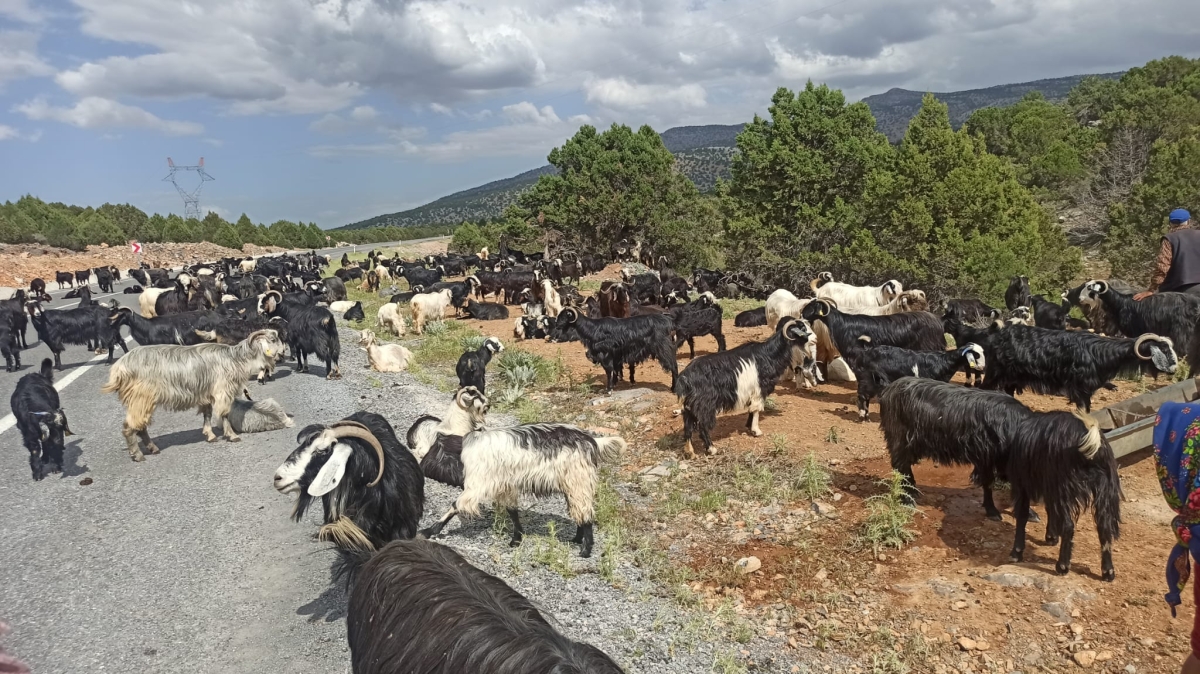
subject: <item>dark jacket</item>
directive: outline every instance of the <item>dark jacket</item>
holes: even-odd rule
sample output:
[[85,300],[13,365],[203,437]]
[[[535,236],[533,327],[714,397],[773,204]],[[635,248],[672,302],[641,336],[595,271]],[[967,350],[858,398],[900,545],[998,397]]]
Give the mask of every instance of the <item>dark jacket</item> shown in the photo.
[[1170,243],[1172,250],[1171,266],[1166,276],[1158,291],[1174,291],[1196,284],[1200,284],[1200,230],[1188,228],[1181,228],[1167,233],[1164,238]]

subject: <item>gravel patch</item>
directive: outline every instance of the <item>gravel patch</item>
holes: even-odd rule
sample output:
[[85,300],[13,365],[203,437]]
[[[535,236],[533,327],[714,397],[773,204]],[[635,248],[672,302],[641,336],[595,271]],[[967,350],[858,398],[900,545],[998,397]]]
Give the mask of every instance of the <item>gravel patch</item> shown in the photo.
[[[599,575],[599,564],[607,536],[597,528],[593,558],[580,559],[578,546],[568,543],[575,529],[559,496],[544,500],[523,498],[520,510],[527,537],[518,548],[507,547],[508,533],[496,533],[489,511],[476,520],[455,519],[436,540],[454,548],[476,566],[499,577],[533,601],[564,634],[600,647],[631,673],[742,672],[749,662],[755,663],[753,671],[800,672],[809,669],[779,637],[752,636],[743,630],[739,635],[746,643],[734,641],[728,627],[714,627],[714,616],[708,612],[686,609],[660,595],[662,589],[644,576],[643,571],[622,554],[613,573],[622,587],[615,587]],[[390,420],[400,437],[420,414],[443,415],[450,402],[450,393],[419,383],[408,373],[390,374],[367,370],[365,354],[350,346],[358,342],[351,330],[342,329],[344,383],[357,394],[360,408],[378,413]],[[535,560],[539,542],[529,534],[545,534],[552,523],[570,566],[569,578]],[[427,480],[424,526],[433,523],[448,509],[461,491]],[[508,414],[489,413],[489,423],[498,426],[516,423]],[[640,498],[619,484],[623,497]]]

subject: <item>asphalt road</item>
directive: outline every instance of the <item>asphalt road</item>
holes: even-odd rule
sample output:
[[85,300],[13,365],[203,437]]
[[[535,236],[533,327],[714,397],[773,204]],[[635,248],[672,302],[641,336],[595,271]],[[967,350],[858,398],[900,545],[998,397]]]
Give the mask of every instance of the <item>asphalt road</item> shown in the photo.
[[[109,367],[82,346],[72,346],[63,354],[64,371],[55,375],[74,436],[68,439],[64,472],[34,483],[18,430],[0,421],[0,605],[0,617],[13,631],[0,642],[40,674],[98,672],[348,672],[342,593],[328,582],[332,554],[312,542],[313,524],[290,522],[291,499],[277,494],[271,486],[273,472],[295,446],[295,431],[312,422],[337,420],[357,409],[357,397],[347,385],[280,367],[275,382],[250,388],[256,399],[274,397],[296,417],[296,428],[244,436],[243,443],[204,443],[197,413],[158,412],[149,431],[163,451],[138,465],[129,460],[120,432],[123,410],[114,395],[100,394]],[[7,400],[19,377],[34,370],[49,353],[29,327],[30,348],[22,353],[23,372],[0,374],[0,394]],[[122,295],[123,281],[113,296],[127,306],[136,306],[136,295]],[[78,301],[55,299],[51,308],[72,306]]]

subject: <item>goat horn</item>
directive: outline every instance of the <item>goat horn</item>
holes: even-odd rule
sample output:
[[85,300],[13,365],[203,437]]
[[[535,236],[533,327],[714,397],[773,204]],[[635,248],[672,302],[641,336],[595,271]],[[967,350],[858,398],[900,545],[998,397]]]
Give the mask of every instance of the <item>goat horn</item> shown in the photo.
[[1134,352],[1137,357],[1142,360],[1150,360],[1153,356],[1143,356],[1140,351],[1141,347],[1146,341],[1155,340],[1162,340],[1159,336],[1152,333],[1146,333],[1137,338],[1134,343]]
[[335,438],[349,437],[363,440],[373,447],[378,456],[379,462],[379,469],[376,478],[366,486],[371,487],[376,486],[382,478],[385,465],[385,457],[383,449],[378,440],[367,427],[357,422],[343,420],[335,423],[329,427],[333,432]]

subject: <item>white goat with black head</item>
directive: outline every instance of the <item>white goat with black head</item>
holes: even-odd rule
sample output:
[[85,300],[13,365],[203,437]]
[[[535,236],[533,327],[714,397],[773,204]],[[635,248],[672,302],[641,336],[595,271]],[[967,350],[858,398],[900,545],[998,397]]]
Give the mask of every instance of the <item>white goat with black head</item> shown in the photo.
[[350,551],[374,551],[395,539],[410,539],[415,537],[423,511],[424,480],[414,457],[398,439],[389,423],[379,414],[361,411],[328,426],[310,424],[297,435],[299,445],[274,474],[274,486],[281,493],[298,495],[292,518],[299,522],[315,500],[320,498],[324,513],[324,524],[317,535],[320,540],[333,542],[339,549]]
[[436,524],[422,532],[427,537],[436,536],[455,515],[478,516],[480,505],[492,501],[506,508],[513,522],[514,530],[510,545],[519,545],[523,537],[517,508],[520,495],[529,494],[541,497],[559,493],[566,497],[569,515],[578,527],[572,542],[581,543],[581,556],[589,558],[593,545],[594,499],[601,461],[615,458],[627,443],[620,437],[596,437],[577,427],[563,424],[530,424],[493,430],[483,428],[489,400],[474,387],[466,387],[457,392],[444,420],[428,417],[418,420],[408,435],[415,456],[422,461],[430,449],[443,442],[442,436],[460,436],[464,491],[452,507]]

